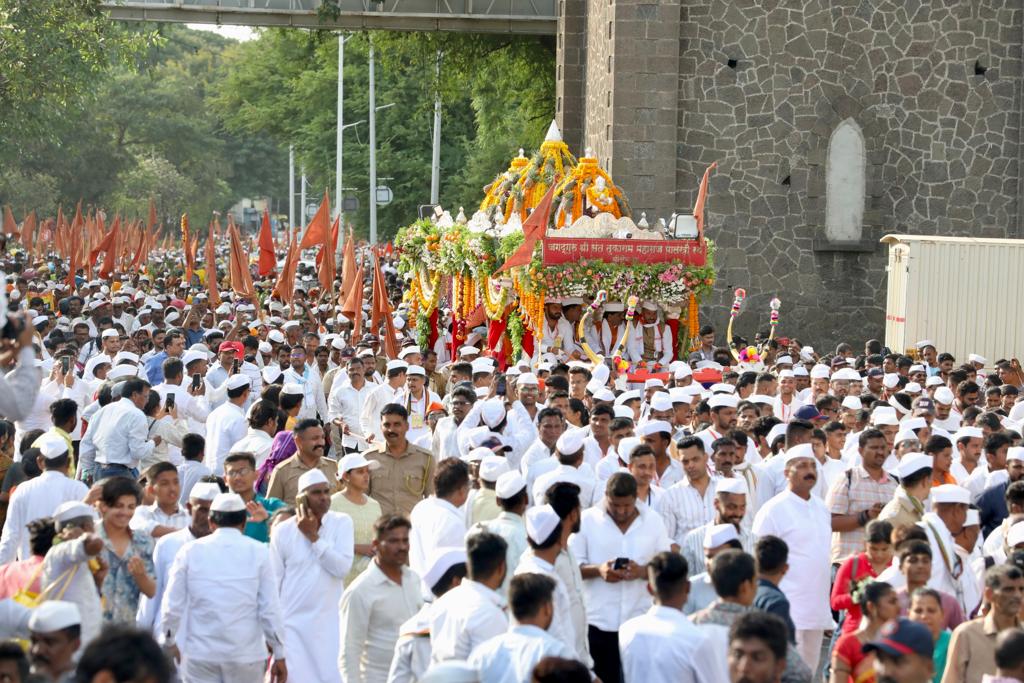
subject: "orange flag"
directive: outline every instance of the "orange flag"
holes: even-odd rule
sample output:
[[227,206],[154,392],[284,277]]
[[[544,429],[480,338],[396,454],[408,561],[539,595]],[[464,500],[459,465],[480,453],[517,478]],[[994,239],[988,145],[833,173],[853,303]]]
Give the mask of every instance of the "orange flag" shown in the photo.
[[221,301],[217,279],[217,271],[214,239],[211,232],[207,239],[205,247],[206,273],[206,283],[208,291],[209,302],[212,307],[216,307],[220,305]]
[[341,290],[342,294],[341,298],[347,299],[357,275],[355,256],[355,242],[351,229],[343,250],[342,263],[342,286]]
[[554,187],[553,185],[543,197],[537,206],[523,223],[524,241],[517,251],[511,255],[496,273],[501,273],[514,267],[526,265],[531,262],[536,242],[544,237],[551,209]]
[[237,227],[230,218],[228,228],[230,240],[230,252],[229,269],[232,290],[239,295],[252,301],[256,300],[256,296],[247,256]]
[[192,277],[195,267],[195,256],[194,251],[190,248],[193,243],[190,234],[188,213],[184,213],[181,218],[180,225],[182,236],[182,242],[185,253],[184,255],[185,261],[185,283],[191,283]]
[[279,274],[272,292],[272,296],[276,297],[286,304],[290,304],[293,297],[294,287],[294,283],[300,251],[297,245],[296,237],[293,232],[291,239],[286,255],[284,265]]
[[116,216],[111,229],[92,251],[89,256],[89,261],[95,263],[97,257],[102,253],[104,254],[103,264],[99,272],[99,276],[104,279],[109,278],[113,273],[115,266],[115,250],[117,243],[120,230],[120,218]]
[[[342,304],[342,312],[346,317],[353,318],[361,313],[362,300],[363,296],[363,279],[365,271],[362,262],[357,267],[353,266],[353,278],[358,277],[358,282],[349,289]],[[357,339],[354,335],[352,339]]]
[[323,244],[327,242],[330,225],[329,217],[330,203],[330,199],[327,191],[325,190],[323,199],[316,213],[308,225],[299,246],[302,249]]
[[[352,309],[352,316],[345,312],[346,316],[351,318],[353,327],[352,339],[357,340],[362,336],[363,320],[363,288],[364,266],[360,262],[358,269],[356,286],[351,289],[350,296],[355,298]],[[348,300],[346,300],[346,309],[347,307]]]
[[151,197],[149,201],[149,213],[147,225],[147,231],[151,231],[157,223],[157,213],[154,199]]
[[711,171],[717,167],[717,162],[713,162],[706,170],[702,178],[699,188],[697,197],[693,211],[693,215],[696,221],[699,239],[703,238],[704,230],[704,211],[707,199],[709,178]]
[[3,210],[3,233],[9,235],[19,235],[18,227],[11,208],[9,205],[4,205]]
[[36,217],[34,209],[25,218],[22,224],[21,237],[22,244],[27,252],[31,252],[36,230]]
[[338,231],[339,219],[336,217],[332,230],[324,234],[325,239],[319,251],[317,259],[319,280],[322,292],[326,293],[333,291],[336,267],[335,260],[335,255]]
[[371,325],[375,333],[379,325],[382,320],[385,327],[383,343],[386,354],[389,359],[397,358],[398,348],[392,310],[387,295],[386,287],[380,266],[379,257],[374,257],[374,281]]
[[258,241],[259,245],[259,253],[258,274],[262,277],[264,277],[272,272],[276,266],[276,257],[270,220],[269,211],[265,209],[263,217]]

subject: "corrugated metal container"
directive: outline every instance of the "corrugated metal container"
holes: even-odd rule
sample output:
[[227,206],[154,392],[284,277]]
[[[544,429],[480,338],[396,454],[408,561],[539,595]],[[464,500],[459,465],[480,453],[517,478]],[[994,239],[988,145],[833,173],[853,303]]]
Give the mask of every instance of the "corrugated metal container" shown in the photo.
[[998,359],[1014,357],[1024,352],[1024,327],[1018,320],[1018,308],[1024,298],[1024,240],[967,238],[903,235],[887,235],[880,240],[889,246],[885,345],[895,351],[907,351],[922,339],[934,340],[938,350],[951,352],[959,363],[965,362],[969,353],[981,354],[991,363]]

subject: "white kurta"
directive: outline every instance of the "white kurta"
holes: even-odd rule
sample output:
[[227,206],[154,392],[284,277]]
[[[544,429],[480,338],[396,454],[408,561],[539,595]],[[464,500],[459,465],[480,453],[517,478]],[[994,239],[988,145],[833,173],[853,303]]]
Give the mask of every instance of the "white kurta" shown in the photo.
[[277,526],[271,538],[270,550],[281,602],[289,678],[298,681],[318,681],[322,683],[342,683],[337,664],[337,644],[339,640],[339,603],[344,587],[344,579],[351,567],[354,554],[354,533],[352,519],[346,514],[328,511],[322,519],[316,543],[312,543],[299,529],[294,517]]
[[680,610],[655,604],[647,612],[624,623],[619,632],[619,647],[625,680],[647,683],[717,683],[728,679],[724,658],[718,656],[706,633],[692,623]]
[[8,563],[17,559],[28,559],[31,554],[27,524],[37,519],[50,516],[64,502],[84,500],[88,493],[88,487],[83,483],[69,478],[62,473],[55,471],[44,471],[41,475],[23,483],[14,490],[0,539],[0,563]]
[[430,624],[430,635],[433,663],[451,660],[466,660],[476,647],[491,638],[504,634],[508,627],[508,617],[505,612],[504,600],[500,594],[484,585],[469,579],[464,579],[461,584],[443,595],[436,601]]
[[464,513],[446,500],[432,496],[416,504],[410,514],[411,524],[409,562],[410,566],[418,575],[423,576],[429,569],[434,552],[440,547],[463,547],[466,531],[466,517]]
[[215,474],[223,476],[224,461],[229,452],[231,447],[246,435],[248,428],[245,413],[241,407],[231,402],[226,402],[212,411],[207,419],[204,464]]
[[752,531],[756,537],[771,535],[781,538],[789,546],[789,570],[779,586],[790,602],[792,620],[797,630],[831,629],[833,625],[829,609],[830,576],[831,515],[821,499],[812,494],[807,501],[787,489],[764,504],[755,517]]
[[515,575],[527,573],[532,573],[545,575],[555,581],[556,585],[553,602],[554,606],[553,620],[547,631],[553,637],[561,641],[573,653],[575,658],[585,661],[587,655],[585,651],[581,653],[575,651],[577,644],[577,639],[571,613],[571,607],[567,589],[556,570],[554,565],[538,557],[532,551],[523,554],[516,568]]
[[155,573],[156,591],[152,599],[140,594],[140,600],[137,620],[139,627],[149,629],[157,636],[161,633],[161,611],[162,598],[167,586],[171,566],[178,551],[187,543],[197,539],[187,527],[161,537],[157,540],[153,553],[153,561]]

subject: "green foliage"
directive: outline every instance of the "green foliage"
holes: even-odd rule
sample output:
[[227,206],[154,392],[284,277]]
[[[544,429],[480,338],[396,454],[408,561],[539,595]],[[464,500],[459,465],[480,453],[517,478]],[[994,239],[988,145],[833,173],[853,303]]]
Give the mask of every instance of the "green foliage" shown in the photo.
[[31,135],[46,136],[50,131],[49,120],[59,117],[59,110],[75,106],[83,93],[102,80],[104,72],[113,65],[127,63],[153,41],[151,34],[128,30],[112,22],[100,9],[100,0],[0,0],[0,139],[5,146],[18,144]]
[[[519,147],[536,147],[554,114],[554,47],[538,38],[378,32],[374,33],[377,107],[394,104],[376,114],[378,183],[393,188],[394,202],[378,209],[378,233],[385,240],[417,216],[418,206],[429,202],[434,96],[442,93],[441,202],[455,213],[461,205],[471,215],[482,197],[481,188],[506,166]],[[310,182],[309,195],[315,199],[334,186],[338,39],[331,33],[268,30],[256,40],[229,48],[225,55],[223,86],[213,99],[214,108],[234,134],[264,134],[282,147],[292,144]],[[358,197],[360,210],[347,218],[361,235],[368,234],[369,169],[368,127],[365,122],[344,131],[343,178],[347,196]],[[345,44],[344,122],[351,123],[368,120],[368,35],[355,33]],[[440,80],[437,76],[437,50],[444,52]]]
[[158,215],[169,216],[179,211],[195,194],[197,189],[194,181],[180,172],[176,166],[166,159],[153,155],[139,158],[135,163],[117,176],[116,189],[111,196],[111,208],[127,215],[144,216],[148,213],[149,197],[154,198]]

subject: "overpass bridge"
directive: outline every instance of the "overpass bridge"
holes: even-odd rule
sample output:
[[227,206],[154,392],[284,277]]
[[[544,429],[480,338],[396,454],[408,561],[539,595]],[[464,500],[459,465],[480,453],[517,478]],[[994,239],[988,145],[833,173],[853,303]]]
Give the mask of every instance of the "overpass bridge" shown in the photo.
[[288,27],[314,29],[426,31],[542,35],[555,35],[557,28],[557,13],[556,0],[339,0],[337,16],[320,12],[321,0],[110,0],[102,3],[103,8],[116,20],[253,26],[258,27]]

